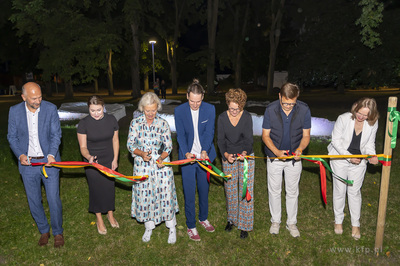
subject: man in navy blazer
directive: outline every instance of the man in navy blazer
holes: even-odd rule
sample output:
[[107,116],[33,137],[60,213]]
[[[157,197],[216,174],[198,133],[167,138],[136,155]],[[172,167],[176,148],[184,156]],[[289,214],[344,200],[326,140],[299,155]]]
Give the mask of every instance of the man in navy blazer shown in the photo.
[[[179,146],[179,159],[195,158],[214,160],[216,156],[214,144],[215,107],[209,103],[202,102],[205,92],[203,87],[195,79],[194,82],[188,87],[187,96],[188,101],[175,108],[175,124],[177,135],[177,139]],[[195,198],[196,188],[196,180],[199,200],[199,223],[209,232],[216,231],[208,220],[208,198],[209,184],[207,180],[207,174],[197,163],[186,165],[181,167],[183,188],[185,200],[185,209],[187,232],[191,240],[200,241],[200,237],[197,231],[196,226]]]
[[53,162],[60,160],[59,146],[61,142],[61,130],[57,107],[52,103],[42,100],[42,95],[40,86],[33,82],[28,82],[22,88],[22,99],[25,101],[11,107],[9,112],[8,129],[8,133],[7,137],[11,148],[18,160],[19,171],[22,177],[31,213],[41,234],[38,244],[42,246],[46,245],[50,236],[50,227],[42,204],[41,185],[43,181],[50,212],[52,232],[54,236],[54,247],[60,247],[64,245],[62,222],[62,207],[59,192],[59,169],[52,167],[47,167],[46,172],[49,178],[45,178],[41,172],[41,166],[32,167],[31,162],[46,162],[48,165]]

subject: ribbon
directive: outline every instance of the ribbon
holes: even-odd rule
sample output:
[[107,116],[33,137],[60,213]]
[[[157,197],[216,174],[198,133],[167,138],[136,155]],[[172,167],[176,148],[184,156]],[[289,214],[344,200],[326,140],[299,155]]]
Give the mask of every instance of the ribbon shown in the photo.
[[326,170],[324,166],[322,161],[324,161],[323,160],[322,158],[320,162],[320,160],[304,159],[310,161],[319,165],[320,169],[320,173],[321,187],[321,193],[325,204],[327,204],[326,193]]
[[[123,182],[138,182],[146,180],[149,176],[126,176],[115,171],[111,169],[97,163],[92,163],[76,161],[64,161],[62,162],[54,162],[50,163],[51,166],[61,168],[81,168],[90,166],[95,168],[107,176]],[[43,162],[39,162],[41,163],[31,163],[32,166],[38,166],[43,165],[42,171],[44,176],[47,178],[48,176],[45,169],[47,163]]]
[[207,177],[209,183],[210,181],[210,174],[214,176],[223,178],[226,182],[228,180],[227,179],[231,177],[231,175],[226,175],[209,161],[210,160],[192,158],[190,159],[186,159],[169,162],[162,162],[162,164],[170,166],[179,165],[185,165],[193,162],[197,162],[206,172],[207,170]]
[[[384,166],[391,166],[391,155],[377,154],[379,155],[302,155],[298,157],[310,161],[319,165],[320,167],[321,192],[325,204],[327,204],[326,195],[326,168],[330,172],[334,178],[336,178],[349,185],[353,185],[354,180],[347,180],[342,178],[333,172],[329,165],[323,158],[341,158],[339,159],[347,158],[367,158],[378,157],[378,161]],[[278,157],[272,157],[268,159],[291,159],[296,156],[292,156]]]
[[400,112],[395,110],[397,109],[394,107],[388,107],[389,117],[389,121],[393,123],[392,128],[392,135],[389,130],[388,128],[388,134],[391,138],[391,147],[393,150],[396,146],[397,133],[398,127],[398,123],[400,120]]
[[[244,157],[243,164],[243,183],[242,194],[242,198],[246,198],[247,201],[249,201],[251,200],[251,196],[249,192],[247,187],[248,175],[248,161],[246,157]],[[238,154],[238,156],[243,156],[240,154]]]

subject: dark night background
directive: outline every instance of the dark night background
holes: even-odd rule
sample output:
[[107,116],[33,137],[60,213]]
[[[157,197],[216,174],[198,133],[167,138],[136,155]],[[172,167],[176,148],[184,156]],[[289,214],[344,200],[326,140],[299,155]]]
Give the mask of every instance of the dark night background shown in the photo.
[[[140,68],[140,90],[146,86],[146,76],[151,82],[152,74],[151,47],[148,42],[153,37],[156,41],[155,52],[157,77],[165,79],[170,86],[171,71],[167,56],[166,40],[171,40],[175,23],[174,1],[160,1],[120,0],[110,1],[105,4],[100,1],[22,0],[4,1],[0,2],[0,90],[6,90],[11,85],[21,86],[26,80],[26,73],[33,72],[35,80],[53,88],[56,76],[61,90],[65,81],[70,79],[74,90],[78,90],[93,87],[93,81],[97,80],[100,88],[107,88],[107,53],[112,50],[113,83],[116,90],[132,89],[132,72],[134,68]],[[383,21],[376,29],[382,44],[372,49],[361,43],[361,26],[354,24],[362,13],[359,1],[341,0],[286,0],[283,10],[281,33],[276,55],[275,71],[288,71],[290,81],[299,83],[303,88],[314,87],[337,87],[342,84],[345,88],[392,86],[398,86],[400,79],[400,38],[398,34],[400,27],[400,0],[384,1]],[[178,85],[187,84],[194,76],[206,81],[208,40],[207,29],[207,1],[186,0],[179,26],[179,36],[176,52]],[[241,50],[241,82],[245,87],[249,84],[260,87],[266,86],[270,55],[271,1],[253,0],[249,6],[249,13]],[[236,15],[241,33],[244,20],[246,1],[219,1],[216,51],[215,74],[235,74],[235,42],[239,41],[234,21]],[[134,55],[131,29],[132,21],[139,25],[137,34],[140,45],[139,66],[134,66],[131,59]]]

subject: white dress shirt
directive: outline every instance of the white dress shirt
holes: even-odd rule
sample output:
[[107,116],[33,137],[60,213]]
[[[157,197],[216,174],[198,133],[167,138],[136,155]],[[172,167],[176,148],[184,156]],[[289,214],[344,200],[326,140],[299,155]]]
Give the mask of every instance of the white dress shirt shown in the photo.
[[194,130],[194,140],[192,148],[190,153],[194,154],[197,157],[195,158],[200,158],[201,150],[201,146],[199,138],[198,129],[199,111],[199,109],[195,111],[191,109],[191,113]]
[[40,107],[37,109],[35,113],[31,112],[28,108],[29,107],[25,106],[26,108],[27,119],[29,135],[28,157],[39,157],[44,156],[40,145],[38,133],[38,116],[40,111]]

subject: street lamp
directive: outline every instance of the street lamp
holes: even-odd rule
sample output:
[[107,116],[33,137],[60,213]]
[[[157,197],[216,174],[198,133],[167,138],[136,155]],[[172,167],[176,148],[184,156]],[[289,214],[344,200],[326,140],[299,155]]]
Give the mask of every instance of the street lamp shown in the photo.
[[154,88],[155,80],[155,72],[154,57],[154,44],[157,42],[153,40],[150,40],[149,43],[151,43],[152,47],[152,56],[153,72],[153,86]]

